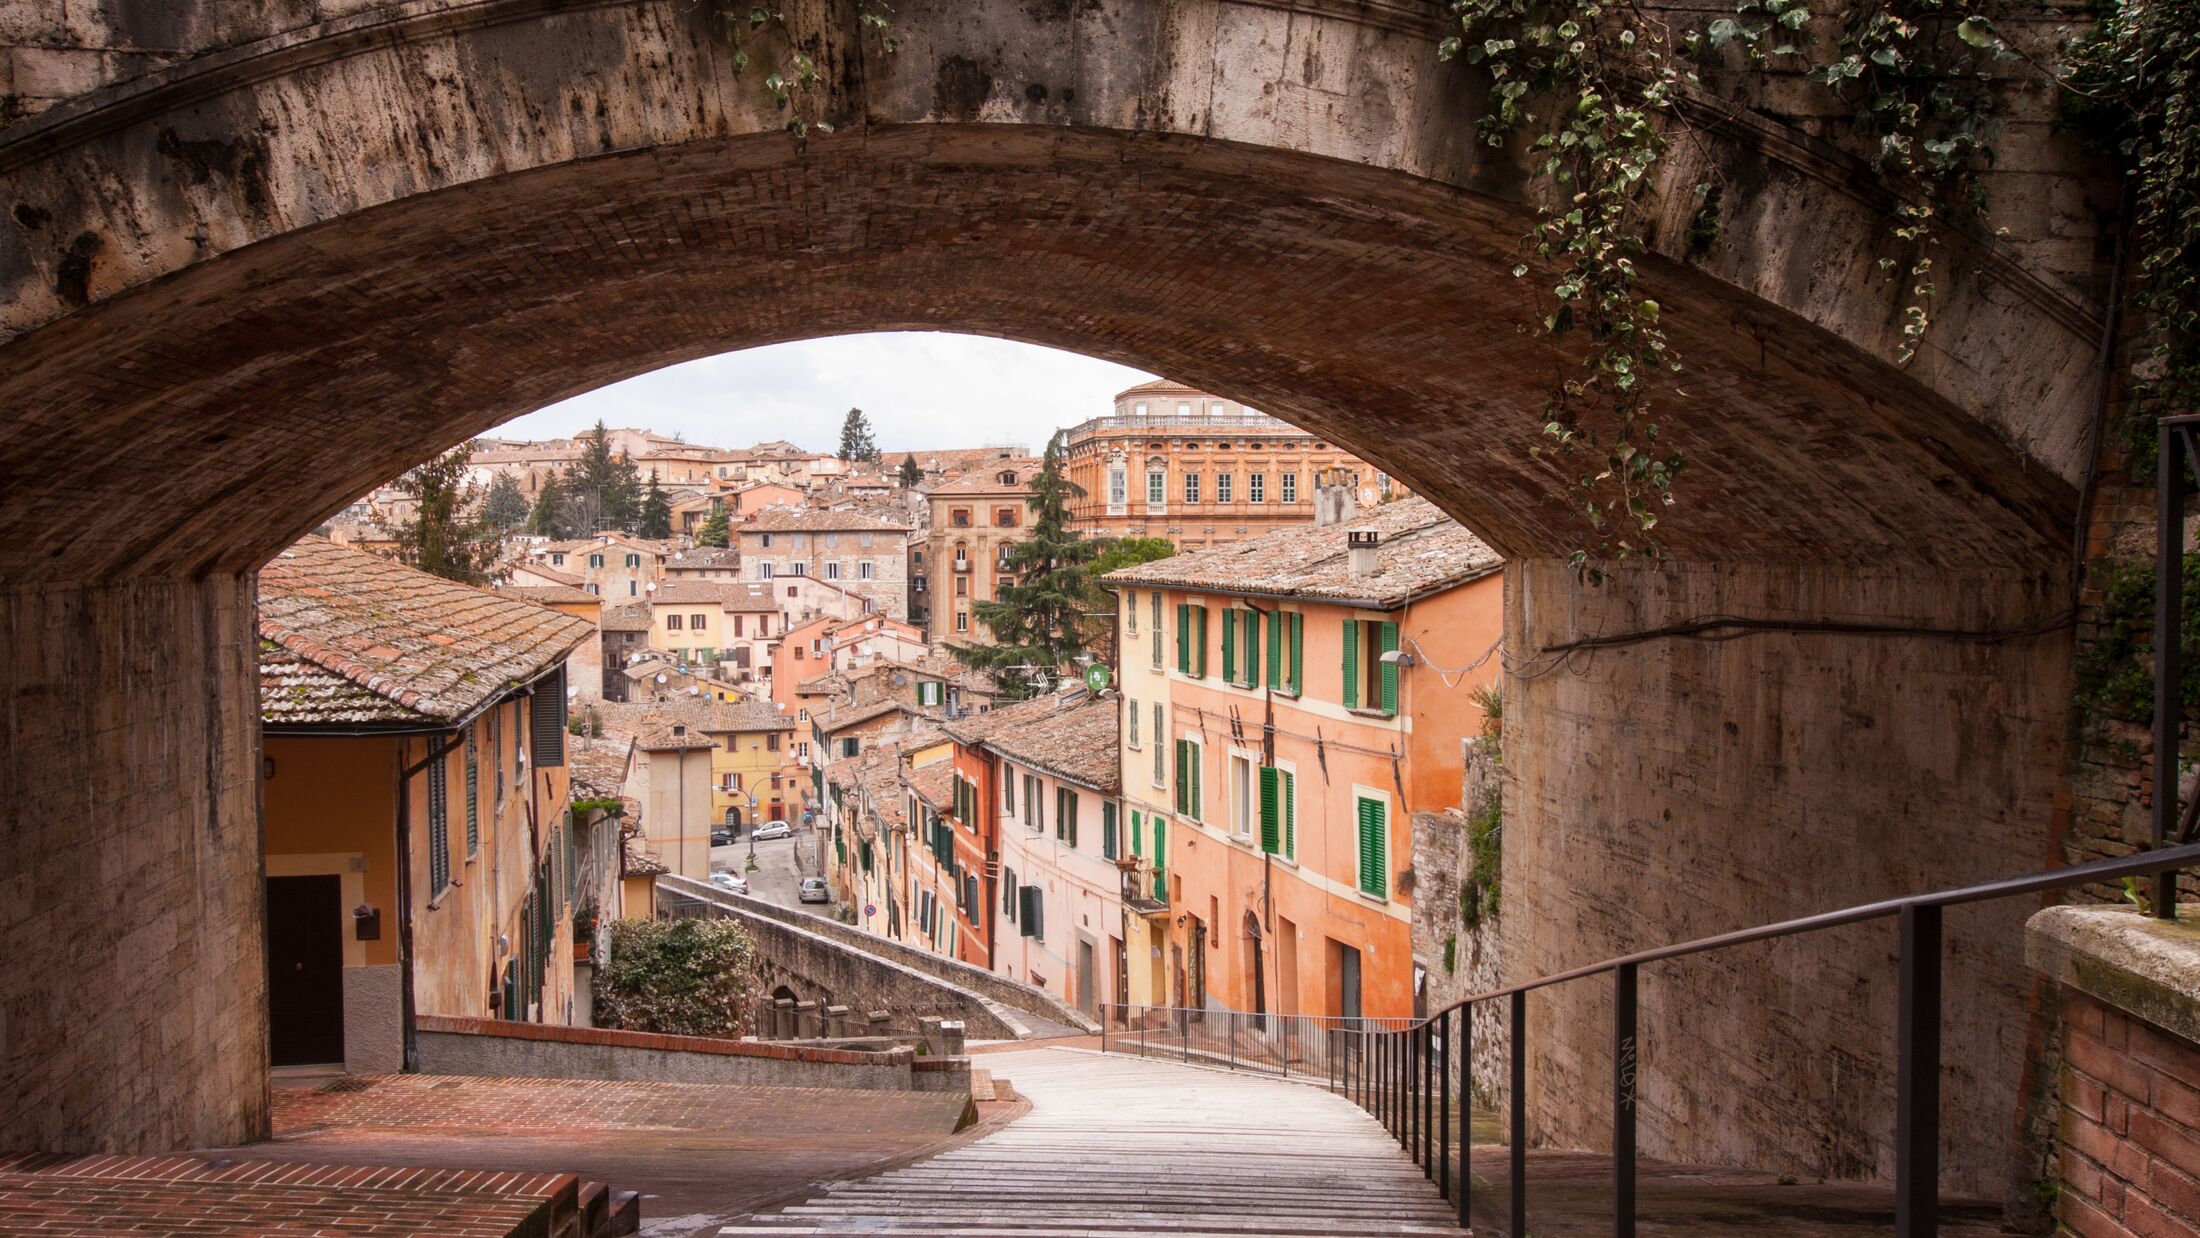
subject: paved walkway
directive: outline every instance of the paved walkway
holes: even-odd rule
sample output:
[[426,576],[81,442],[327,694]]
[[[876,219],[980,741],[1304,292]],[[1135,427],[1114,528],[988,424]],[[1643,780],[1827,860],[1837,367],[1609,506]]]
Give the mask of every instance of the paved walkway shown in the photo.
[[1312,1087],[1155,1061],[1053,1049],[988,1053],[983,1065],[1031,1102],[1031,1112],[993,1134],[903,1168],[831,1186],[808,1201],[728,1227],[724,1233],[971,1235],[1037,1238],[1047,1235],[1461,1235],[1435,1189],[1374,1120],[1347,1102]]

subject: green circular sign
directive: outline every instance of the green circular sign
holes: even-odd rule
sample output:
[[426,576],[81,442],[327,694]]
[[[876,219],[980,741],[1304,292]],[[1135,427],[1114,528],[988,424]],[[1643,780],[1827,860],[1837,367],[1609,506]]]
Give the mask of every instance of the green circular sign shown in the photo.
[[1097,693],[1106,690],[1110,680],[1110,673],[1107,666],[1096,662],[1085,669],[1084,682],[1090,690]]

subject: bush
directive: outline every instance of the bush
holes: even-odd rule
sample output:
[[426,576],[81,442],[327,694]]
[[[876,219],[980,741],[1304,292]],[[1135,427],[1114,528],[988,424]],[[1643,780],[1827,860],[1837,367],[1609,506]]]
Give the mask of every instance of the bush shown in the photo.
[[692,919],[672,921],[620,921],[611,928],[610,959],[598,969],[595,984],[595,1021],[598,1026],[634,1031],[707,1036],[738,1036],[758,974],[758,962],[754,942],[744,928],[734,921]]

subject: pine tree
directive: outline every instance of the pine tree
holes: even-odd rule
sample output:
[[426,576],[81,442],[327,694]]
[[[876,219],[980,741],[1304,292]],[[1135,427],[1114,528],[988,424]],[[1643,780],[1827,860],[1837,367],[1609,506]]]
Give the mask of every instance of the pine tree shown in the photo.
[[524,532],[533,535],[562,539],[570,537],[566,485],[562,471],[553,470],[546,475],[538,492],[535,504],[528,517]]
[[389,531],[395,539],[401,561],[441,577],[469,584],[483,584],[498,555],[498,542],[474,512],[479,496],[466,471],[473,450],[466,444],[399,477],[395,486],[417,501],[412,517]]
[[923,472],[912,454],[906,456],[899,469],[898,482],[904,488],[913,488],[923,481]]
[[669,504],[654,472],[651,473],[637,508],[636,533],[642,538],[663,539],[672,536],[672,518]]
[[528,521],[530,513],[529,504],[510,474],[500,471],[495,475],[489,488],[482,512],[482,520],[485,525],[500,532],[511,532]]
[[564,477],[573,528],[566,536],[585,536],[607,530],[630,530],[635,523],[641,494],[639,471],[628,456],[612,454],[605,424],[601,421],[579,438],[581,453]]
[[1062,436],[1058,433],[1048,443],[1040,470],[1031,480],[1027,504],[1035,514],[1028,537],[1011,545],[1005,553],[1006,569],[1018,583],[1000,588],[996,600],[975,602],[971,610],[995,638],[993,646],[955,646],[955,652],[966,664],[991,672],[1007,696],[1016,700],[1034,694],[1038,675],[1054,678],[1069,674],[1077,656],[1086,650],[1086,616],[1091,610],[1092,582],[1086,568],[1101,547],[1070,526],[1069,503],[1084,492],[1063,475]]
[[695,540],[698,546],[727,548],[730,541],[729,518],[726,509],[721,504],[714,507],[710,515],[698,529]]
[[851,408],[846,415],[842,429],[838,457],[844,461],[868,463],[878,463],[881,454],[874,440],[868,419],[860,408]]

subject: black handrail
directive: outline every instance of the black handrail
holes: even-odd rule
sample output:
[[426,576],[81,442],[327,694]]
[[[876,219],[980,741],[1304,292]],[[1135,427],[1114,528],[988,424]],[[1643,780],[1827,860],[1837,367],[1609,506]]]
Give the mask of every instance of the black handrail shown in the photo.
[[[2174,894],[2176,871],[2200,866],[2200,841],[1935,892],[1900,897],[1642,951],[1474,994],[1397,1030],[1349,1029],[1331,1033],[1343,1043],[1332,1087],[1378,1118],[1457,1206],[1462,1227],[1470,1222],[1473,1007],[1504,997],[1510,1006],[1510,1235],[1526,1233],[1526,995],[1535,990],[1608,973],[1614,976],[1612,1118],[1614,1234],[1619,1238],[1635,1235],[1639,970],[1647,964],[1891,917],[1899,921],[1895,1217],[1897,1238],[1928,1238],[1937,1233],[1943,911],[1950,907],[2133,877],[2162,877],[2154,889]],[[1456,1169],[1450,1163],[1450,1096],[1453,1071],[1457,1072],[1462,1115]],[[1440,1133],[1430,1129],[1436,1107],[1442,1108]],[[1450,1032],[1455,1018],[1461,1030],[1456,1047]]]

